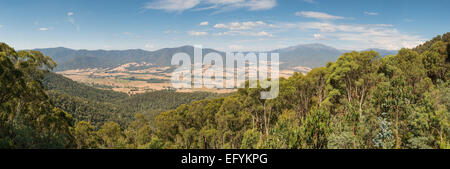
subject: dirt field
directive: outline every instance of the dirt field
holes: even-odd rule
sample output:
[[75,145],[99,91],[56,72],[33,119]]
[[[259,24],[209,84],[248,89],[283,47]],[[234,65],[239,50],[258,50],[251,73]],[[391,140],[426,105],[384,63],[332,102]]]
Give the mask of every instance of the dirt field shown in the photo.
[[[128,63],[115,68],[105,69],[80,69],[63,71],[58,73],[75,81],[86,84],[93,87],[104,89],[108,89],[120,92],[131,94],[143,93],[151,91],[164,90],[168,90],[172,89],[170,67],[155,67],[148,63]],[[187,92],[204,91],[220,93],[229,93],[237,91],[233,89],[213,89],[201,88],[199,89],[180,89],[176,92]],[[280,77],[288,78],[296,71],[290,70],[279,70]],[[302,70],[310,70],[307,68],[302,68]],[[205,71],[209,68],[207,67],[202,71]]]

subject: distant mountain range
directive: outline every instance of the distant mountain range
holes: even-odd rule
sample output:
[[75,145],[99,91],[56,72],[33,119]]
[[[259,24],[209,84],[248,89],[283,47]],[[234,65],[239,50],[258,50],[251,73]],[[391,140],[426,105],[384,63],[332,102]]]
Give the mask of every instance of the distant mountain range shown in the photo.
[[283,63],[281,67],[286,68],[301,66],[311,68],[323,66],[328,62],[332,61],[336,61],[338,57],[344,53],[344,52],[332,47],[321,44],[308,44],[304,45],[299,45],[285,48],[271,51],[275,53],[279,53],[280,57],[280,62]]
[[[183,47],[171,48],[166,48],[154,51],[147,51],[138,49],[132,50],[75,50],[61,47],[57,48],[35,49],[42,52],[44,54],[52,57],[58,65],[54,71],[61,71],[74,69],[95,68],[110,68],[133,62],[144,62],[151,63],[156,66],[171,66],[171,59],[174,54],[182,52],[192,56],[194,52],[194,47],[190,46],[181,46]],[[268,52],[275,52],[280,54],[280,62],[282,62],[281,69],[287,69],[299,66],[308,67],[312,68],[317,67],[324,66],[327,62],[336,61],[339,56],[346,52],[350,52],[347,50],[339,50],[335,48],[321,44],[305,44],[274,50]],[[379,49],[366,49],[379,52],[381,56],[396,54],[398,51],[394,51]],[[204,55],[211,52],[216,52],[225,57],[225,52],[218,51],[213,49],[203,49],[203,53]]]
[[[183,47],[171,48],[166,48],[155,51],[147,51],[138,49],[128,50],[81,50],[75,50],[61,47],[57,48],[35,49],[41,52],[45,55],[51,56],[58,65],[54,71],[59,71],[75,69],[92,68],[109,68],[114,67],[128,63],[135,62],[144,62],[151,63],[158,66],[167,66],[171,65],[171,59],[174,54],[183,52],[188,54],[193,57],[194,49],[192,46],[181,46]],[[217,52],[222,54],[222,52],[210,49],[203,49],[203,53]]]

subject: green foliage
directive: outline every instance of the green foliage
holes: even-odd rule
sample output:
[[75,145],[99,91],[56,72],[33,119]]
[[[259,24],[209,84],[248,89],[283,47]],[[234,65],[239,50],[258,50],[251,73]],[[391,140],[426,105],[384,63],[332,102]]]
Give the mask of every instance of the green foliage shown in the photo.
[[254,149],[258,148],[258,143],[260,139],[261,135],[259,132],[254,129],[250,129],[245,132],[242,140],[241,149]]
[[330,113],[326,111],[318,109],[314,109],[303,119],[302,120],[301,132],[303,142],[302,144],[302,148],[308,148],[315,149],[326,148],[328,140],[327,136],[329,135],[330,129]]
[[431,46],[431,49],[423,53],[422,56],[424,67],[427,71],[426,71],[428,76],[432,79],[434,83],[438,83],[438,80],[442,81],[446,81],[446,79],[450,70],[450,67],[448,63],[448,52],[447,48],[446,43],[442,42],[443,41],[439,41],[437,42]]
[[91,101],[102,102],[111,102],[119,100],[127,99],[128,95],[124,93],[121,93],[108,90],[101,90],[93,88],[77,82],[75,82],[61,75],[51,72],[45,74],[45,76],[42,81],[47,90],[58,92],[69,96],[76,97],[84,99]]
[[120,125],[114,122],[107,122],[99,129],[97,135],[101,138],[100,147],[108,149],[121,148],[125,148],[125,137],[120,127]]
[[431,47],[433,45],[439,41],[441,41],[447,44],[447,46],[450,42],[450,32],[448,32],[443,35],[439,35],[432,39],[432,40],[425,42],[425,43],[414,48],[413,50],[420,54],[421,54],[429,50]]
[[56,91],[51,90],[47,92],[50,98],[51,103],[57,107],[71,114],[76,122],[85,121],[89,122],[96,128],[98,128],[105,123],[109,121],[114,121],[122,125],[127,125],[133,118],[133,114],[125,112],[121,112],[119,105],[113,103],[105,102],[100,102],[96,101],[69,95]]
[[141,114],[137,114],[135,117],[135,121],[131,122],[127,129],[126,128],[125,133],[128,143],[129,143],[127,147],[128,148],[133,148],[135,149],[144,146],[148,143],[152,141],[152,133],[153,131],[148,120]]
[[74,129],[73,133],[76,143],[78,149],[95,148],[97,148],[100,140],[98,140],[97,134],[93,125],[92,125],[88,122],[82,121],[78,123],[77,123]]
[[285,110],[278,118],[278,120],[275,125],[273,129],[271,131],[271,135],[272,135],[269,142],[269,147],[267,148],[282,149],[291,149],[302,148],[301,141],[302,132],[303,132],[302,128],[300,125],[300,119],[298,119],[297,114],[295,111],[291,110]]
[[70,148],[74,146],[73,137],[70,132],[73,123],[70,115],[50,104],[48,97],[40,80],[43,78],[44,74],[54,68],[55,64],[49,56],[45,56],[36,51],[21,51],[17,52],[4,43],[0,43],[0,148]]

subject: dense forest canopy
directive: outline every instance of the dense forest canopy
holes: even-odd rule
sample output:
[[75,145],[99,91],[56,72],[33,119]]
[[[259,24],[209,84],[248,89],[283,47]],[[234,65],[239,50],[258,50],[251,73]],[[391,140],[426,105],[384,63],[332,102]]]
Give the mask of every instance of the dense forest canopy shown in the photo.
[[16,51],[5,44],[0,44],[0,85],[1,89],[0,126],[0,147],[5,148],[150,148],[213,149],[234,148],[319,149],[328,148],[383,149],[450,148],[450,56],[450,33],[437,37],[413,49],[401,49],[397,54],[383,57],[375,51],[349,52],[342,55],[337,61],[315,69],[305,75],[297,73],[289,78],[280,80],[280,94],[278,98],[270,100],[259,99],[262,88],[248,89],[239,89],[235,94],[224,96],[202,93],[182,94],[168,91],[154,92],[130,97],[109,91],[101,91],[64,80],[55,84],[52,79],[64,78],[53,74],[46,74],[56,65],[50,58],[34,51]]

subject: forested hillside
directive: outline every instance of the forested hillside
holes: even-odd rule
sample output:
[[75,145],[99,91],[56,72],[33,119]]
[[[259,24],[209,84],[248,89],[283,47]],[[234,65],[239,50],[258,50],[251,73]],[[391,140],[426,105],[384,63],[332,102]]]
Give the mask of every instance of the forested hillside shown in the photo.
[[130,96],[126,94],[109,90],[104,90],[91,87],[71,80],[55,73],[47,72],[42,80],[44,87],[48,90],[47,93],[51,102],[57,107],[71,114],[76,122],[81,121],[88,121],[97,128],[98,128],[106,122],[111,121],[116,122],[122,126],[127,126],[133,119],[135,114],[144,114],[147,119],[153,119],[155,115],[167,110],[174,109],[182,104],[191,103],[192,101],[225,96],[222,94],[209,93],[203,92],[187,93],[183,93],[168,91],[158,91],[134,95]]
[[42,81],[47,90],[57,91],[68,95],[83,98],[89,100],[97,101],[102,102],[107,102],[121,100],[128,98],[128,95],[124,93],[116,92],[109,90],[101,90],[78,83],[61,75],[51,72],[47,73]]
[[51,59],[33,51],[24,51],[16,52],[5,44],[1,44],[0,49],[1,106],[0,113],[0,147],[5,148],[154,148],[211,149],[234,148],[328,149],[348,148],[353,149],[412,149],[423,148],[450,149],[450,74],[449,42],[450,32],[413,49],[401,49],[398,54],[383,57],[375,51],[349,52],[342,55],[337,61],[315,69],[305,75],[298,73],[287,79],[280,79],[280,95],[275,100],[260,100],[261,88],[251,89],[239,89],[237,93],[228,96],[224,96],[202,93],[181,94],[168,91],[161,91],[128,97],[118,93],[90,88],[53,75],[47,78],[61,79],[54,85],[54,81],[45,82],[49,90],[45,90],[41,82],[45,73],[55,66]]

